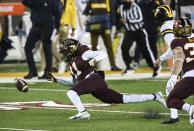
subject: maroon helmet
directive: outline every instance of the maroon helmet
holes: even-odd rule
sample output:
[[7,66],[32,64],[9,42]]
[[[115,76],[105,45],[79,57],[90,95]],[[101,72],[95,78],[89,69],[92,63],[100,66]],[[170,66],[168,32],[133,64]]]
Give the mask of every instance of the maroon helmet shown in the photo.
[[69,39],[65,39],[61,44],[60,42],[60,52],[63,56],[65,58],[73,57],[75,54],[77,50],[80,46],[82,44],[78,43],[80,42],[74,39],[68,38]]

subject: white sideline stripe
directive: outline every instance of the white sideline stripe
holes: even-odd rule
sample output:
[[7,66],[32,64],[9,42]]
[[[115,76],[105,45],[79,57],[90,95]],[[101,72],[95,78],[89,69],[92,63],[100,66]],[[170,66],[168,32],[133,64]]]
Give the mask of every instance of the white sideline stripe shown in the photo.
[[[69,90],[62,90],[58,89],[60,90],[56,89],[40,89],[42,88],[38,89],[32,88],[28,90],[39,91],[45,91],[58,92],[66,92]],[[5,89],[12,90],[16,90],[16,88],[14,87],[0,87],[0,89],[4,89],[7,90]],[[125,95],[130,93],[122,93],[120,94],[125,94]],[[187,98],[192,98],[190,97],[194,98],[191,96]],[[166,95],[162,95],[165,96],[166,98]]]
[[27,129],[23,129],[11,128],[0,128],[0,130],[12,130],[25,131],[47,131],[45,130],[37,130]]
[[[137,112],[129,111],[125,111],[111,110],[113,111],[109,110],[99,110],[91,109],[87,109],[87,111],[96,112],[103,112],[114,113],[118,113],[133,114],[146,114],[146,112]],[[18,107],[25,108],[26,107],[26,108],[41,109],[51,109],[64,110],[75,111],[73,110],[77,111],[77,109],[69,108],[62,108],[48,107],[50,108],[44,107],[36,107],[24,106],[16,106]],[[170,113],[158,113],[161,115],[170,115]],[[189,114],[178,114],[182,116],[186,116]]]

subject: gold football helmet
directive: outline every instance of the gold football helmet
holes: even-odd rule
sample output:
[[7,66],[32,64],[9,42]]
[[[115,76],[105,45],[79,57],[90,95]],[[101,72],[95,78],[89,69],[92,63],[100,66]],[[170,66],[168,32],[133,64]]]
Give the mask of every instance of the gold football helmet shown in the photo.
[[187,37],[191,35],[192,31],[192,26],[191,22],[188,18],[184,17],[183,17],[179,18],[179,19],[175,21],[174,28],[173,26],[174,35],[178,37]]

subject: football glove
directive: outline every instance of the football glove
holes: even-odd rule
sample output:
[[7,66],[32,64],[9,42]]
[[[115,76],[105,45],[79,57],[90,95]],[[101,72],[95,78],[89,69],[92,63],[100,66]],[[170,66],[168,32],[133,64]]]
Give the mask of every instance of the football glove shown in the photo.
[[171,92],[175,85],[177,81],[177,75],[172,75],[170,79],[168,81],[166,87],[166,91],[167,95]]
[[89,65],[95,67],[97,61],[94,59],[92,59],[87,63],[91,64]]

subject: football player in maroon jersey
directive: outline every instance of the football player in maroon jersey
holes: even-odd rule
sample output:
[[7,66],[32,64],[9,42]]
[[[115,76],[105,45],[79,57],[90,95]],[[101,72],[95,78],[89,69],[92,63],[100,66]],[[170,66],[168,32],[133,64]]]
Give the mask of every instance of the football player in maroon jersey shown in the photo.
[[93,51],[89,50],[88,46],[80,44],[77,40],[71,39],[67,39],[60,43],[60,52],[64,57],[65,61],[66,60],[70,67],[71,75],[75,77],[76,78],[78,82],[68,91],[67,90],[67,95],[72,102],[78,110],[78,114],[75,115],[71,117],[68,118],[71,119],[89,119],[91,115],[87,112],[82,103],[79,96],[85,94],[91,94],[95,97],[103,102],[108,103],[132,103],[148,101],[155,100],[160,103],[164,106],[166,107],[166,103],[161,92],[158,92],[153,94],[149,94],[135,95],[137,94],[125,95],[121,94],[116,91],[109,88],[104,79],[99,73],[96,73],[95,68],[95,63],[103,59],[108,55],[102,51]]
[[[190,122],[193,126],[194,122],[194,106],[184,102],[183,99],[185,99],[194,94],[194,36],[192,33],[192,25],[189,19],[185,17],[182,17],[175,21],[174,27],[173,29],[174,33],[177,38],[173,40],[171,44],[171,48],[175,57],[174,62],[172,69],[171,79],[167,82],[167,89],[168,89],[170,93],[167,99],[167,106],[170,108],[174,108],[188,112],[190,116]],[[177,81],[177,77],[182,70],[183,70],[184,74],[183,78],[180,82],[176,83]]]

